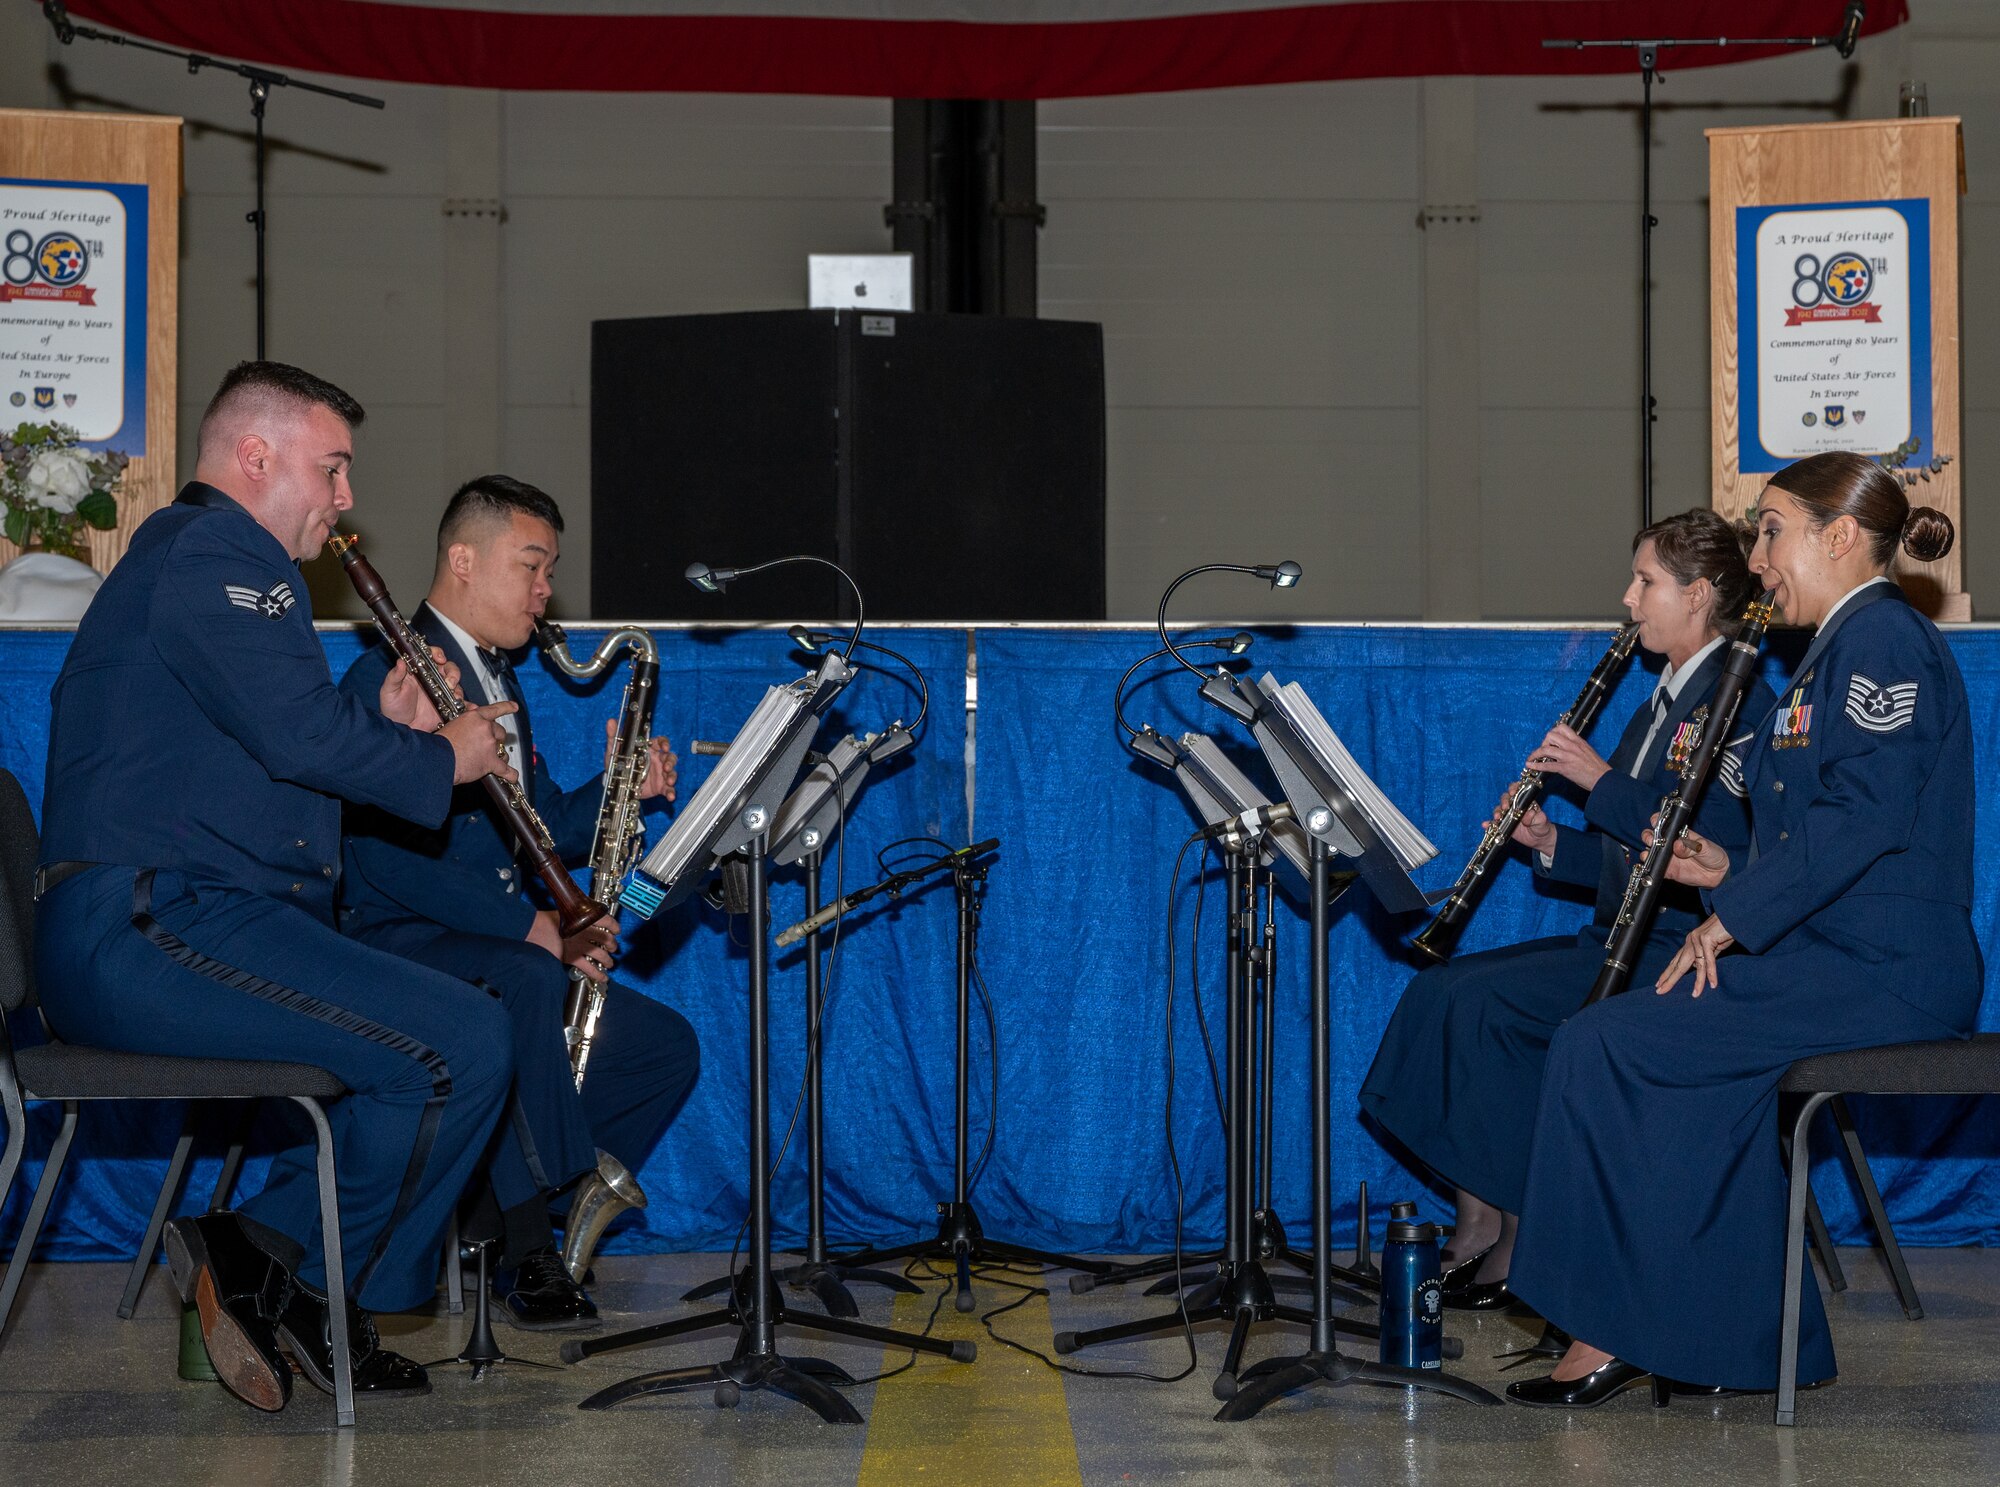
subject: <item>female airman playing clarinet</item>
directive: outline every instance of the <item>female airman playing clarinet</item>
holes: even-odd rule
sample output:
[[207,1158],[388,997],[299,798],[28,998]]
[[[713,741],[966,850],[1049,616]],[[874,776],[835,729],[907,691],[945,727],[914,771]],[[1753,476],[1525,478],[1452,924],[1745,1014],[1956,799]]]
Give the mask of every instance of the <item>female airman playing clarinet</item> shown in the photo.
[[[1966,693],[1949,647],[1887,575],[1898,545],[1919,562],[1944,556],[1954,537],[1948,517],[1909,506],[1898,480],[1859,455],[1826,452],[1779,471],[1760,498],[1751,566],[1788,622],[1818,630],[1783,701],[1763,715],[1747,707],[1748,737],[1734,746],[1754,816],[1749,849],[1719,843],[1698,826],[1678,842],[1670,876],[1703,892],[1709,912],[1662,971],[1570,1018],[1549,1048],[1512,1278],[1521,1296],[1576,1339],[1550,1376],[1509,1386],[1522,1404],[1590,1407],[1651,1376],[1656,1394],[1773,1389],[1778,1363],[1786,1199],[1775,1120],[1779,1081],[1792,1061],[1817,1053],[1969,1034],[1978,1010],[1984,974],[1971,923],[1973,751]],[[1834,1355],[1816,1287],[1805,1287],[1798,1377],[1809,1384],[1834,1377]]]
[[[1678,733],[1693,726],[1721,671],[1725,637],[1756,590],[1737,529],[1706,507],[1665,519],[1634,537],[1631,582],[1623,598],[1644,649],[1668,661],[1652,696],[1632,717],[1607,761],[1569,727],[1558,724],[1529,756],[1529,767],[1560,776],[1585,792],[1586,829],[1554,825],[1538,806],[1525,813],[1514,833],[1545,877],[1597,890],[1595,921],[1580,933],[1457,958],[1416,976],[1403,995],[1360,1096],[1365,1110],[1406,1148],[1457,1189],[1457,1230],[1447,1255],[1446,1304],[1465,1310],[1510,1306],[1509,1265],[1527,1172],[1529,1141],[1549,1038],[1581,1004],[1598,970],[1649,815],[1677,781],[1668,756]],[[1676,889],[1665,903],[1639,966],[1648,978],[1658,973],[1699,920],[1700,906],[1692,890]],[[1737,787],[1709,791],[1697,823],[1708,836],[1739,848],[1748,841],[1748,819]],[[1759,717],[1774,699],[1760,683],[1746,703]]]

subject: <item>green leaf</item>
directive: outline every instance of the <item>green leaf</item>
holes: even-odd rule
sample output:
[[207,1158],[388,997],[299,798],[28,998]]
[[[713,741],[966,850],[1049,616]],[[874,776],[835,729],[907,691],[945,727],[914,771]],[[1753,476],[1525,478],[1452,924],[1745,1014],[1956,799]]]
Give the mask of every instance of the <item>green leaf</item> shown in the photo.
[[21,507],[12,507],[7,510],[4,525],[4,535],[8,541],[18,546],[25,545],[28,534],[29,521],[26,509]]
[[84,521],[97,530],[109,530],[115,527],[117,522],[116,502],[108,492],[103,490],[93,490],[79,502],[75,513]]

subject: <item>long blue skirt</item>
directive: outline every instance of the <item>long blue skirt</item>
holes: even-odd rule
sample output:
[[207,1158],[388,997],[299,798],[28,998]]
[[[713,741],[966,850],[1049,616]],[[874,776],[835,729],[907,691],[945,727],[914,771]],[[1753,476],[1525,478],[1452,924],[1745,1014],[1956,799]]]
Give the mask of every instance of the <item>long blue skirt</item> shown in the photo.
[[[1577,936],[1541,939],[1457,958],[1413,977],[1398,1004],[1359,1096],[1363,1110],[1422,1162],[1446,1180],[1506,1212],[1522,1213],[1532,1137],[1550,1039],[1581,1006],[1605,956],[1600,931],[1587,929]],[[1648,943],[1636,973],[1649,986],[1681,941]]]
[[[1634,990],[1574,1015],[1556,1034],[1549,1051],[1510,1285],[1546,1318],[1581,1340],[1675,1380],[1745,1389],[1775,1388],[1782,1304],[1786,1188],[1776,1116],[1778,1083],[1791,1062],[1816,1053],[1961,1035],[1971,1025],[1951,1026],[1884,989],[1893,976],[1866,976],[1806,930],[1764,956],[1728,956],[1720,962],[1721,985],[1694,999],[1685,978],[1666,996],[1652,991],[1652,976],[1634,980]],[[1803,1301],[1798,1378],[1809,1383],[1833,1378],[1835,1358],[1817,1287],[1807,1283]]]

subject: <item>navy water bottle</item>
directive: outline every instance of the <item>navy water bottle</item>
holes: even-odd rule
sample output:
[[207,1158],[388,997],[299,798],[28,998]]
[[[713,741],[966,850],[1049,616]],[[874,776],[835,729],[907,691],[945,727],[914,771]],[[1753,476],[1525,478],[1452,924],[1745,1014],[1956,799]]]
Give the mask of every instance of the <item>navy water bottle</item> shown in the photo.
[[1435,1225],[1417,1220],[1415,1203],[1394,1203],[1381,1258],[1380,1359],[1384,1364],[1427,1369],[1441,1369],[1443,1331],[1440,1258]]

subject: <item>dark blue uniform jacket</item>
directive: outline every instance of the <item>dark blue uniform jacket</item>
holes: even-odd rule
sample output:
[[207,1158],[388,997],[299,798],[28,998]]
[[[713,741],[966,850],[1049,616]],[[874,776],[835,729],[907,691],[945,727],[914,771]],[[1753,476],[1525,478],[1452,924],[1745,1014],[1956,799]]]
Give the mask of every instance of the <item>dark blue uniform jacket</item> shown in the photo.
[[171,870],[296,905],[331,925],[341,858],[341,796],[427,824],[441,821],[451,796],[454,756],[445,740],[382,719],[374,703],[337,690],[316,632],[305,582],[281,544],[229,496],[203,483],[190,483],[173,504],[147,518],[91,603],[55,685],[42,842],[43,863],[79,861]]
[[[529,931],[536,907],[523,891],[523,870],[480,786],[461,786],[441,827],[426,830],[375,809],[348,812],[345,879],[341,900],[341,927],[351,935],[390,921],[419,918],[460,930],[521,941]],[[601,800],[602,773],[572,791],[559,790],[535,749],[525,708],[513,716],[521,731],[524,787],[551,834],[558,856],[570,863],[588,855]],[[371,707],[393,659],[383,645],[367,650],[347,671],[340,687],[355,700]],[[412,626],[470,678],[475,675],[470,661],[426,605],[410,617]],[[480,690],[475,682],[468,695],[476,698]]]
[[[1680,780],[1669,764],[1669,749],[1677,730],[1711,699],[1727,650],[1726,644],[1707,655],[1673,700],[1636,779],[1626,771],[1652,720],[1651,698],[1637,710],[1618,746],[1607,757],[1614,765],[1585,798],[1584,811],[1589,830],[1557,825],[1557,845],[1545,870],[1537,854],[1531,854],[1537,874],[1559,881],[1597,889],[1593,924],[1584,932],[1601,944],[1620,907],[1643,835],[1663,798]],[[1705,792],[1695,830],[1729,849],[1742,850],[1750,836],[1742,780],[1733,770],[1720,772]],[[1662,895],[1652,934],[1680,939],[1700,921],[1701,905],[1695,890],[1671,883]],[[1739,718],[1758,719],[1776,702],[1771,692],[1760,681],[1745,698]]]

